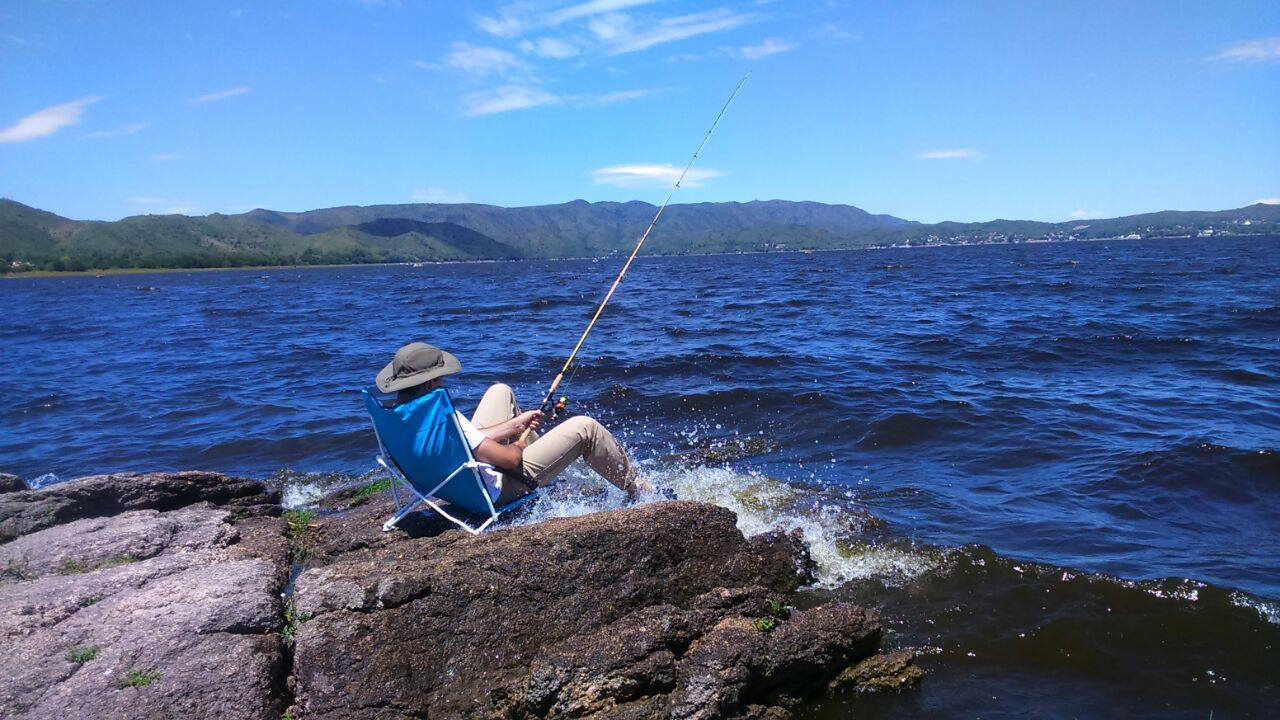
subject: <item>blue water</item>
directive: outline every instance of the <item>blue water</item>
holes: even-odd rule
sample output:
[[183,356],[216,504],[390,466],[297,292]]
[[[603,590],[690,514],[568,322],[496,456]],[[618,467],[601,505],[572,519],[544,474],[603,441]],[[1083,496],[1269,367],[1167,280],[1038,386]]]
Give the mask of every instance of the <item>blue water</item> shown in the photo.
[[[653,474],[687,497],[719,501],[741,512],[744,531],[799,525],[814,539],[826,591],[886,606],[903,643],[940,648],[933,677],[910,706],[886,704],[885,714],[995,714],[991,678],[1035,671],[1035,662],[1016,654],[970,676],[960,670],[975,646],[997,655],[978,609],[1049,626],[1058,618],[1052,600],[1026,594],[1036,580],[1059,583],[1041,595],[1081,593],[1077,621],[1099,633],[1112,596],[1163,602],[1137,620],[1173,629],[1184,612],[1204,612],[1181,636],[1204,630],[1223,641],[1223,663],[1242,665],[1226,690],[1205,676],[1204,647],[1127,646],[1113,636],[1138,637],[1133,626],[1107,630],[1122,658],[1164,654],[1168,669],[1148,689],[1073,673],[1061,656],[1047,664],[1046,704],[1022,697],[1022,707],[1072,711],[1152,710],[1145,692],[1179,700],[1156,715],[1248,715],[1276,699],[1280,531],[1280,238],[1252,237],[641,259],[592,336],[582,365],[566,388],[574,411],[592,413],[617,430]],[[462,406],[472,405],[488,382],[506,381],[532,404],[554,373],[620,263],[604,260],[62,277],[0,282],[0,385],[9,400],[0,410],[0,469],[30,478],[132,470],[203,468],[304,483],[322,477],[351,478],[371,470],[374,442],[356,394],[404,341],[426,340],[455,352],[466,371],[451,384]],[[580,512],[619,502],[577,475],[542,514]],[[678,458],[714,442],[749,439],[757,450],[717,467],[690,468]],[[920,625],[957,603],[975,611],[923,630]],[[931,707],[929,686],[948,699]]]

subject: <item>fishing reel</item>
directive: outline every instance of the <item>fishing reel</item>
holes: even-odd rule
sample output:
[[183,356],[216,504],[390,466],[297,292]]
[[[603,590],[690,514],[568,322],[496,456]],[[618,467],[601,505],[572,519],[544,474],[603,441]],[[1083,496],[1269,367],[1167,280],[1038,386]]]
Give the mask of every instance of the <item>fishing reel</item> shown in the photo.
[[542,409],[545,418],[548,422],[552,422],[558,419],[561,415],[565,414],[568,402],[567,396],[561,396],[557,399],[553,400],[549,400],[544,405]]

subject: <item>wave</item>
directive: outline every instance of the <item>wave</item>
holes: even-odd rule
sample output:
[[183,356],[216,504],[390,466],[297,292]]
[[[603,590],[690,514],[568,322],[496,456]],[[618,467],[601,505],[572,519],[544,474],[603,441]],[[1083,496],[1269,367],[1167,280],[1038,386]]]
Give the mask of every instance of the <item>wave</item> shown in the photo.
[[1211,493],[1216,497],[1239,501],[1252,499],[1280,488],[1280,452],[1271,448],[1245,449],[1206,442],[1189,442],[1137,453],[1124,453],[1109,460],[1108,465],[1118,468],[1109,477],[1095,482],[1100,490],[1111,490],[1118,486],[1135,485],[1152,485],[1172,490],[1186,490]]
[[895,412],[880,416],[871,422],[870,426],[857,442],[859,448],[872,449],[884,447],[901,447],[935,439],[948,431],[970,425],[957,417],[931,416],[909,411],[905,412]]

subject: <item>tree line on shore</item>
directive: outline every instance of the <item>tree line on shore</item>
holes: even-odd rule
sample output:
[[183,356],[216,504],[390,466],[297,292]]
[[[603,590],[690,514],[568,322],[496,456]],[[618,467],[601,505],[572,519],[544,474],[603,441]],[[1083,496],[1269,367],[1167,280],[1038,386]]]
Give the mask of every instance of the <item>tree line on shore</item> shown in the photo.
[[[257,210],[238,215],[144,215],[112,222],[72,220],[9,200],[0,199],[0,267],[3,272],[129,269],[229,268],[253,266],[349,264],[536,258],[603,257],[627,251],[656,208],[646,203],[575,202],[523,208],[471,205],[420,204],[333,208],[297,213]],[[1131,236],[1153,237],[1204,234],[1280,234],[1280,206],[1264,204],[1213,212],[1169,211],[1117,218],[1056,223],[1008,220],[973,223],[917,223],[886,215],[873,215],[853,206],[787,201],[759,201],[747,203],[706,203],[672,206],[645,251],[654,254],[701,254],[727,252],[854,248],[876,246],[1065,240]]]

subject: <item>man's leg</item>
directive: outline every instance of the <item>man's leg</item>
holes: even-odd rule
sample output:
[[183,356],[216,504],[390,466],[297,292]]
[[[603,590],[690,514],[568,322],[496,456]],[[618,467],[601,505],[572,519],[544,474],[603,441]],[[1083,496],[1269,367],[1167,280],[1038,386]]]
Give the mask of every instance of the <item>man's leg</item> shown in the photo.
[[[485,428],[505,422],[518,415],[522,412],[510,387],[501,383],[495,383],[487,389],[472,417],[472,423],[478,428]],[[512,473],[503,472],[500,497],[495,500],[496,506],[501,507],[530,492],[530,488]],[[536,439],[538,434],[532,433],[530,437]]]
[[[501,383],[495,383],[487,389],[472,417],[472,423],[478,428],[482,429],[503,423],[522,413],[511,387]],[[530,434],[530,442],[539,436],[536,432]]]
[[631,495],[638,489],[637,474],[634,464],[612,434],[595,420],[585,416],[575,416],[561,423],[526,448],[523,453],[525,473],[536,480],[540,486],[549,482],[569,465],[580,457],[584,458],[589,466],[612,484]]

